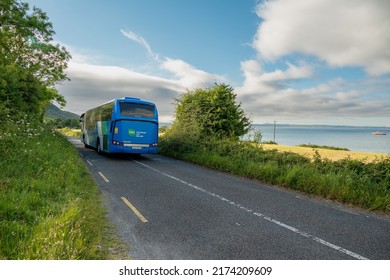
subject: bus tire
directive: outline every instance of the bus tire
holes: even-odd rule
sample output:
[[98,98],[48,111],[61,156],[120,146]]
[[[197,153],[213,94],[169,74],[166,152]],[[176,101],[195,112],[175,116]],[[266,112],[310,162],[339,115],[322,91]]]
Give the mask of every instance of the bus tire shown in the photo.
[[84,147],[86,148],[90,148],[90,146],[86,144],[85,139],[85,135],[83,135],[83,139]]
[[100,155],[102,155],[102,151],[100,143],[100,139],[98,137],[97,142],[97,153]]

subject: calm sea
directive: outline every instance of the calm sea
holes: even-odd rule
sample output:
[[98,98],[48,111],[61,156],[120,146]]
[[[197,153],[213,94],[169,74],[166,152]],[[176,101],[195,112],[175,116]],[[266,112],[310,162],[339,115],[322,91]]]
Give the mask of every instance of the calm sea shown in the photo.
[[[292,125],[276,124],[275,137],[275,142],[282,145],[289,145],[293,146],[303,144],[310,144],[332,146],[346,148],[352,151],[381,152],[386,153],[390,153],[390,127],[362,127],[340,126],[327,126],[305,125]],[[263,124],[261,125],[254,125],[254,128],[260,130],[262,133],[262,141],[273,141],[274,137],[274,124]],[[380,131],[388,134],[384,136],[371,135],[374,131]]]

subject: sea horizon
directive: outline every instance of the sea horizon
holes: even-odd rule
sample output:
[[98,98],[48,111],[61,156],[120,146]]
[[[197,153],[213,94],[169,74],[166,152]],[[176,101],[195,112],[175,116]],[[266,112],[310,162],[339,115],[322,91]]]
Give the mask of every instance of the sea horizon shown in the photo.
[[[369,152],[390,154],[390,126],[366,126],[344,125],[314,124],[301,124],[275,123],[275,142],[280,145],[295,146],[305,144],[329,146],[345,148],[351,151],[362,152]],[[254,130],[260,130],[262,134],[262,142],[274,141],[274,123],[257,123],[252,125]],[[171,126],[173,123],[165,122],[161,122],[159,126]],[[373,135],[372,133],[378,131],[386,133],[388,135]],[[242,138],[247,138],[247,135]]]
[[[361,125],[353,125],[333,124],[314,124],[294,123],[280,123],[276,122],[276,126],[304,126],[308,127],[312,126],[317,127],[323,127],[321,126],[328,127],[342,127],[361,128],[381,128],[385,129],[390,130],[390,126],[381,126]],[[263,126],[261,125],[268,126],[274,126],[274,123],[270,123],[269,122],[265,123],[254,123],[251,125],[256,126]]]
[[[331,125],[295,124],[284,124],[265,123],[261,124],[253,124],[253,128],[256,130],[260,130],[262,134],[262,141],[274,141],[274,136],[276,144],[294,146],[306,144],[330,146],[348,149],[352,151],[385,153],[390,154],[390,127],[384,126],[363,126],[341,125]],[[373,135],[373,133],[378,131],[388,135]],[[275,136],[274,133],[274,127],[275,129]]]

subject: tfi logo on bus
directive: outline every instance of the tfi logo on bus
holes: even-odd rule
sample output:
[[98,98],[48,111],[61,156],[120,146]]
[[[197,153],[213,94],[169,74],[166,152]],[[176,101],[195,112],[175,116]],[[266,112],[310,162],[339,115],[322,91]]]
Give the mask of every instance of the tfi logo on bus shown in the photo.
[[128,133],[130,137],[135,137],[136,135],[136,131],[135,130],[130,128],[129,130],[128,128]]

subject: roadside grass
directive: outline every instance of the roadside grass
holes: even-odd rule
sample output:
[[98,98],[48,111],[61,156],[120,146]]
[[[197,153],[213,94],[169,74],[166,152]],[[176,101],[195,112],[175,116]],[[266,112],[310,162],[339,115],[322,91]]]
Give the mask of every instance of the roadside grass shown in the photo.
[[312,155],[310,158],[290,151],[279,151],[275,149],[266,149],[260,144],[230,140],[202,139],[196,139],[175,133],[168,133],[159,139],[159,153],[172,157],[189,161],[223,171],[277,185],[287,187],[299,191],[371,210],[390,214],[390,156],[375,159],[371,161],[346,158],[335,161],[322,157],[318,150],[311,150]]
[[[4,118],[0,121],[0,259],[109,259],[118,257],[112,255],[112,251],[126,251],[118,249],[123,246],[106,217],[106,211],[102,204],[102,197],[93,179],[71,144],[53,129],[32,122],[25,117],[17,121]],[[126,257],[122,254],[120,258]]]
[[81,136],[81,129],[77,129],[66,127],[65,128],[57,129],[55,130],[57,131],[64,135],[72,137],[80,138]]

